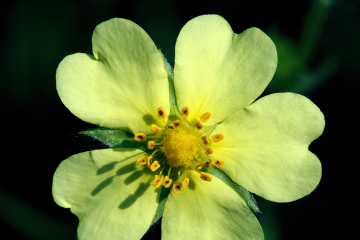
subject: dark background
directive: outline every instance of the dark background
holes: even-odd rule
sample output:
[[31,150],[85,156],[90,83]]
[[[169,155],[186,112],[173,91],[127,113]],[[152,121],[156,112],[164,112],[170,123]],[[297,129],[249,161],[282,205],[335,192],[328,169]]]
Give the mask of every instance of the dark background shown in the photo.
[[[266,239],[360,239],[358,227],[359,206],[356,194],[359,188],[358,161],[358,94],[360,74],[360,2],[355,0],[274,1],[229,0],[215,1],[171,1],[167,0],[147,1],[142,0],[130,1],[102,0],[73,1],[67,0],[40,1],[35,0],[0,2],[0,143],[2,155],[0,165],[0,239],[76,239],[77,217],[54,203],[51,192],[53,174],[60,162],[73,154],[98,148],[97,143],[76,135],[80,131],[93,126],[78,119],[67,110],[58,97],[55,86],[55,72],[58,65],[65,56],[77,52],[91,53],[91,34],[96,25],[113,17],[119,17],[129,19],[140,25],[150,36],[173,65],[174,49],[177,36],[182,26],[191,19],[201,14],[219,14],[228,21],[236,34],[254,25],[267,33],[276,44],[279,56],[278,70],[271,84],[264,94],[289,91],[303,94],[313,101],[324,113],[326,122],[324,134],[309,147],[322,160],[323,176],[318,188],[308,196],[291,203],[274,203],[257,198],[264,215],[257,216],[264,230]],[[160,224],[143,239],[160,239]]]

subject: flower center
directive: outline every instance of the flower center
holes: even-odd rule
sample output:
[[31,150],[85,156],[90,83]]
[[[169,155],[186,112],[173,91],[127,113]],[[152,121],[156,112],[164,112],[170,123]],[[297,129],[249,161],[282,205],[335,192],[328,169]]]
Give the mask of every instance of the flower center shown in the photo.
[[[154,149],[150,156],[146,155],[137,159],[137,164],[147,166],[153,172],[161,171],[154,176],[153,186],[157,188],[161,185],[166,188],[173,186],[173,193],[178,194],[182,188],[187,188],[191,179],[186,177],[186,171],[195,171],[199,173],[201,179],[210,182],[213,177],[207,173],[205,169],[211,167],[211,164],[221,169],[224,165],[224,162],[216,157],[211,157],[214,152],[212,146],[218,142],[224,139],[223,133],[212,135],[210,141],[208,127],[204,127],[204,123],[206,123],[212,115],[209,111],[200,116],[200,121],[192,126],[186,121],[190,114],[190,108],[184,107],[181,113],[181,117],[175,114],[177,119],[173,120],[168,119],[165,127],[163,128],[153,124],[150,129],[155,135],[148,136],[144,133],[139,133],[135,134],[134,139],[141,142],[147,141],[147,149],[150,150]],[[164,123],[167,115],[163,107],[159,107],[157,111],[159,119],[163,119]],[[183,173],[182,182],[177,182]],[[147,138],[153,139],[148,141]]]
[[175,167],[184,167],[186,168],[190,166],[194,159],[198,158],[198,152],[201,145],[201,141],[195,134],[198,129],[190,128],[184,124],[177,128],[176,128],[168,133],[163,137],[163,145],[161,150],[166,157],[168,165]]

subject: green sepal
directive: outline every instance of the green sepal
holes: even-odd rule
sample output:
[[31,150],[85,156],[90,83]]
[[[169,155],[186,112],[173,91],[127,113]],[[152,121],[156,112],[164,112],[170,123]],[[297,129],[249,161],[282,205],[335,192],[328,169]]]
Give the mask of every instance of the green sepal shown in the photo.
[[[159,199],[158,208],[157,206],[156,212],[153,219],[151,224],[150,227],[157,223],[162,216],[168,196],[172,188],[173,187],[166,188],[162,186],[161,187],[161,191]],[[178,177],[177,171],[173,171],[171,175],[170,173],[170,178],[171,178],[173,182],[177,181]],[[168,166],[163,170],[165,174],[169,169],[169,166]]]
[[209,167],[211,168],[203,168],[202,170],[220,179],[221,180],[235,191],[244,201],[249,208],[256,214],[261,213],[260,208],[259,208],[257,203],[252,194],[244,188],[239,185],[230,179],[224,172],[217,168],[213,166]]
[[150,227],[158,222],[161,217],[162,217],[165,206],[165,204],[167,200],[168,196],[170,192],[171,187],[167,188],[161,186],[161,192],[160,194],[158,208],[157,206],[156,212],[152,221]]
[[80,132],[80,134],[92,137],[92,138],[101,142],[107,146],[111,148],[128,148],[147,149],[145,143],[134,140],[134,135],[131,133],[124,131],[116,129],[100,128],[94,128],[96,129],[91,129]]
[[181,113],[179,111],[177,107],[176,97],[174,85],[174,76],[173,69],[166,59],[161,50],[159,50],[162,55],[164,63],[164,68],[166,71],[168,75],[169,91],[170,109],[170,113],[168,117],[168,121],[172,121],[177,119],[181,117]]

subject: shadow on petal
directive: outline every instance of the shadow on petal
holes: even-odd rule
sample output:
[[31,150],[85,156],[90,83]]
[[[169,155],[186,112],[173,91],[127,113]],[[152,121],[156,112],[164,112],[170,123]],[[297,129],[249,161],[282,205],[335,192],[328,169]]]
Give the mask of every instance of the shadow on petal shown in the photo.
[[128,208],[133,204],[134,204],[137,199],[142,196],[149,187],[150,185],[150,183],[144,184],[146,183],[140,183],[134,194],[129,195],[119,206],[120,209],[124,209]]
[[125,179],[124,183],[127,185],[131,183],[136,180],[142,176],[143,173],[144,175],[144,171],[138,170],[140,171],[136,171],[134,172],[129,176]]
[[[124,159],[120,161],[114,161],[109,163],[102,166],[97,170],[96,175],[100,175],[113,170],[115,169],[116,164],[120,163],[129,159],[137,155],[141,155],[143,153],[140,153]],[[121,168],[120,168],[117,173],[117,175],[121,175],[128,172],[125,171],[129,171],[129,169],[123,169],[125,166]],[[129,149],[119,149],[115,148],[117,149],[113,149],[113,151],[120,152],[129,151]],[[92,156],[92,154],[90,151],[90,157],[94,163],[95,163]],[[135,168],[134,166],[132,170],[135,170]],[[127,166],[129,165],[131,165],[132,164],[128,164]],[[118,172],[119,172],[121,173],[118,174]],[[131,148],[130,150],[132,150]],[[123,170],[121,170],[122,168]]]
[[145,121],[146,125],[148,125],[148,126],[152,124],[156,124],[156,119],[153,118],[155,117],[151,116],[153,115],[147,114],[143,116],[143,120]]
[[117,170],[116,175],[119,176],[123,175],[136,170],[136,169],[135,165],[136,166],[134,162],[131,163],[122,167]]
[[110,177],[108,178],[103,181],[91,192],[91,196],[95,196],[96,195],[102,190],[113,182],[113,177]]
[[196,185],[194,181],[190,181],[192,180],[190,179],[188,187],[189,189],[194,190],[196,187]]
[[118,162],[120,161],[115,161],[110,163],[109,163],[105,165],[104,165],[98,169],[96,173],[97,175],[101,175],[102,174],[110,171],[114,169],[116,164],[120,163]]

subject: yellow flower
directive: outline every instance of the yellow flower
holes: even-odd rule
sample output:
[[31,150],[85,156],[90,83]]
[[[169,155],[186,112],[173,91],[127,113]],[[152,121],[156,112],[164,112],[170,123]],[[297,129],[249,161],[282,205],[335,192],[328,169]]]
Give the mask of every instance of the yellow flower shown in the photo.
[[[191,20],[182,29],[176,42],[174,74],[148,35],[136,23],[123,19],[112,19],[97,26],[93,34],[93,55],[78,53],[66,57],[59,65],[56,76],[58,92],[63,103],[74,115],[87,122],[111,129],[119,129],[124,139],[142,144],[140,148],[113,148],[86,152],[74,155],[62,162],[54,174],[53,195],[57,204],[70,210],[79,217],[78,238],[83,239],[140,239],[148,230],[152,222],[162,216],[162,238],[170,239],[264,239],[261,226],[236,189],[238,185],[268,200],[279,202],[290,202],[305,196],[315,189],[321,179],[321,164],[315,155],[308,150],[309,144],[322,134],[325,122],[321,111],[309,100],[301,95],[290,93],[271,94],[255,101],[269,83],[275,71],[277,63],[276,49],[272,41],[259,29],[252,28],[236,35],[224,19],[216,15],[204,15]],[[120,130],[135,134],[131,138]]]

